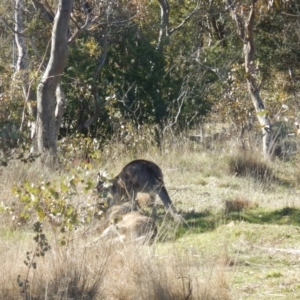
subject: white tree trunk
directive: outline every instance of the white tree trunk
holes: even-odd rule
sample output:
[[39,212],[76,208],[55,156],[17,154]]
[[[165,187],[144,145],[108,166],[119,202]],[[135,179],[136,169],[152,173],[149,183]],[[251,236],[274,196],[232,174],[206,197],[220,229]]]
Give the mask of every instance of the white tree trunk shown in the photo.
[[239,14],[238,11],[242,11],[241,7],[236,7],[232,4],[231,0],[227,0],[227,4],[230,11],[232,19],[236,22],[239,37],[241,38],[244,44],[243,48],[243,52],[245,64],[245,68],[247,85],[257,116],[263,135],[262,144],[263,142],[263,153],[264,157],[268,159],[272,157],[273,151],[273,144],[272,125],[269,118],[263,102],[260,96],[259,89],[256,82],[255,72],[256,66],[254,60],[255,52],[254,35],[253,30],[255,18],[255,5],[258,0],[252,0],[252,3],[250,11],[248,15],[248,19],[246,18],[247,16]]
[[65,111],[66,100],[66,96],[62,89],[60,84],[58,84],[56,90],[56,107],[55,111],[56,125],[56,132],[58,137],[60,127],[62,120],[63,115]]
[[22,34],[24,29],[23,18],[24,1],[22,0],[16,0],[15,5],[15,39],[18,52],[16,67],[16,72],[24,71],[26,69],[26,65],[27,51],[25,40]]
[[39,82],[37,90],[37,110],[36,133],[38,151],[43,154],[49,155],[55,157],[57,153],[57,120],[55,115],[56,111],[56,93],[58,85],[59,84],[67,61],[68,53],[68,26],[73,4],[73,0],[59,0],[58,9],[55,17],[52,31],[51,50],[50,59],[44,74]]

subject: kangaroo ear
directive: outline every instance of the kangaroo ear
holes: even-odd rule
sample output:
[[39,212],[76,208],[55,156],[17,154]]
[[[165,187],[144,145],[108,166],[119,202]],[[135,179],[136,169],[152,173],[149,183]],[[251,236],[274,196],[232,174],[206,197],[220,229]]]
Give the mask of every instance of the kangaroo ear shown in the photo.
[[97,175],[97,180],[100,181],[104,182],[108,181],[108,172],[105,170],[100,170],[100,171]]
[[108,177],[108,172],[105,170],[100,170],[99,174],[103,177],[106,178]]
[[99,172],[97,175],[97,182],[101,181],[101,176]]
[[103,183],[103,187],[105,188],[109,188],[109,187],[113,186],[113,183],[111,181],[107,181]]

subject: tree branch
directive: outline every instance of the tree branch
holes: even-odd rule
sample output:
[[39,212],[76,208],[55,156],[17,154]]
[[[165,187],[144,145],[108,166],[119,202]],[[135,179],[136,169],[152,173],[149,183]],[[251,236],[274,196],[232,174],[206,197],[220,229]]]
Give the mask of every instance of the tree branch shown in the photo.
[[[179,115],[180,115],[185,98],[187,94],[187,91],[186,90],[184,91],[178,96],[177,101],[178,105],[178,109],[175,117],[173,122],[167,125],[163,130],[163,135],[164,135],[166,130],[169,128],[170,128],[177,123]],[[180,103],[180,99],[182,99],[181,101]]]
[[68,42],[69,45],[73,43],[79,34],[87,28],[91,23],[91,17],[90,12],[86,11],[86,19],[84,25],[79,28],[77,28],[77,29],[69,39]]
[[162,42],[164,38],[164,37],[168,36],[169,17],[169,5],[168,0],[158,0],[161,12],[160,23],[160,27],[158,40],[156,48],[157,50],[161,48],[163,43]]
[[168,33],[170,35],[174,33],[174,32],[178,30],[185,25],[185,23],[199,10],[198,1],[197,4],[193,11],[177,26],[169,30]]
[[249,73],[249,69],[253,62],[255,54],[255,49],[253,29],[254,25],[255,17],[255,6],[256,0],[253,0],[252,3],[251,8],[247,22],[245,25],[246,31],[246,35],[244,38],[244,47],[248,48],[247,52],[246,50],[247,55],[245,55],[245,67],[246,73]]
[[36,11],[39,11],[43,19],[46,23],[52,23],[54,20],[54,15],[47,1],[45,1],[45,5],[43,4],[39,1],[35,0],[31,0],[32,4]]
[[28,38],[28,36],[27,36],[22,33],[17,31],[9,25],[7,20],[1,16],[0,15],[0,20],[12,33],[17,34],[25,38]]
[[238,35],[243,41],[245,38],[245,28],[243,18],[237,13],[237,9],[233,4],[231,0],[226,0],[227,5],[226,9],[229,10],[231,16],[234,21],[235,21],[237,29]]

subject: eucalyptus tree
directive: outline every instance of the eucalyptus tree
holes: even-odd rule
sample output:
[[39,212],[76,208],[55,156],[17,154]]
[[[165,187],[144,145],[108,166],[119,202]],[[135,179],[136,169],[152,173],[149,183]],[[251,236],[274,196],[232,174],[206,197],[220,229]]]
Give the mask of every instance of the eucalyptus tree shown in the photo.
[[[235,24],[237,35],[242,41],[242,49],[244,73],[243,77],[247,85],[248,92],[260,127],[262,131],[262,142],[263,154],[265,158],[272,158],[276,147],[278,132],[274,133],[272,128],[274,123],[278,120],[283,110],[281,106],[287,107],[288,102],[286,101],[289,96],[278,84],[278,74],[281,78],[283,72],[290,76],[292,82],[294,77],[297,73],[295,66],[300,64],[296,54],[299,43],[296,42],[295,35],[297,36],[297,25],[292,27],[292,20],[298,18],[294,11],[299,11],[299,4],[295,1],[291,0],[284,3],[280,1],[276,2],[263,2],[255,0],[233,2],[230,0],[226,0],[226,8]],[[261,90],[264,90],[264,95],[268,95],[265,100],[262,99]],[[276,95],[285,95],[276,100]],[[287,53],[289,53],[289,57],[287,60]],[[287,81],[283,84],[288,85]],[[286,38],[286,42],[282,41]],[[268,106],[266,110],[266,102]],[[289,17],[289,22],[286,22]],[[272,120],[272,113],[274,116]]]
[[57,127],[55,115],[56,103],[56,91],[61,79],[67,61],[68,53],[68,39],[69,21],[73,5],[73,0],[60,0],[58,6],[52,30],[51,47],[51,51],[50,58],[45,71],[39,82],[37,89],[37,108],[36,133],[38,152],[49,155],[53,157],[57,156]]
[[233,4],[231,0],[227,0],[227,7],[230,12],[231,16],[235,22],[237,27],[237,33],[243,43],[243,53],[246,76],[245,77],[253,105],[254,105],[257,117],[263,132],[263,155],[267,158],[271,155],[273,146],[272,144],[273,140],[271,124],[269,117],[260,94],[259,87],[257,83],[255,73],[256,73],[255,56],[254,30],[255,22],[255,13],[257,0],[251,0],[249,7],[245,7],[244,3],[239,3]]
[[[24,25],[23,20],[23,15],[26,12],[35,12],[36,21],[50,24],[52,33],[50,52],[48,54],[48,48],[45,44],[36,46],[40,41],[33,41],[34,37],[27,37],[27,41],[30,41],[31,51],[35,54],[35,58],[39,61],[39,68],[37,72],[45,72],[39,80],[37,84],[37,96],[36,113],[34,116],[36,119],[34,135],[38,152],[56,157],[57,151],[56,142],[65,104],[65,95],[61,88],[60,82],[67,62],[68,52],[68,45],[72,43],[81,32],[91,23],[90,12],[85,6],[79,8],[85,11],[86,17],[81,26],[76,20],[72,19],[75,24],[71,31],[69,22],[73,9],[73,1],[68,1],[64,0],[58,1],[34,1],[29,5],[21,0],[16,0],[15,11],[15,29],[14,31],[18,48],[18,57],[16,71],[28,74],[27,66],[29,61],[27,57],[27,47],[24,32],[30,28],[30,23]],[[28,78],[23,76],[23,80],[25,99],[25,103],[29,99],[32,89],[28,82]],[[40,56],[40,51],[44,51],[44,56]],[[50,60],[46,63],[48,57]]]

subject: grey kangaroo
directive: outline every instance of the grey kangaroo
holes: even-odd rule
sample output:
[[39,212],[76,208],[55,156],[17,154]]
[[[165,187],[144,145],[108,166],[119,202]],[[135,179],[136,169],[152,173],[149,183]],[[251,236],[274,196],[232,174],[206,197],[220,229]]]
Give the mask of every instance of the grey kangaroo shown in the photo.
[[110,206],[114,204],[119,204],[124,201],[131,201],[132,205],[132,210],[137,210],[137,193],[149,193],[151,197],[154,201],[157,194],[162,201],[165,208],[171,215],[177,221],[181,219],[180,215],[178,215],[175,208],[172,203],[164,184],[162,171],[155,163],[145,160],[134,160],[127,164],[115,178],[111,180],[109,184],[105,183],[101,178],[99,173],[98,178],[97,191],[101,193],[105,191],[110,193],[112,196],[112,202],[108,204]]

